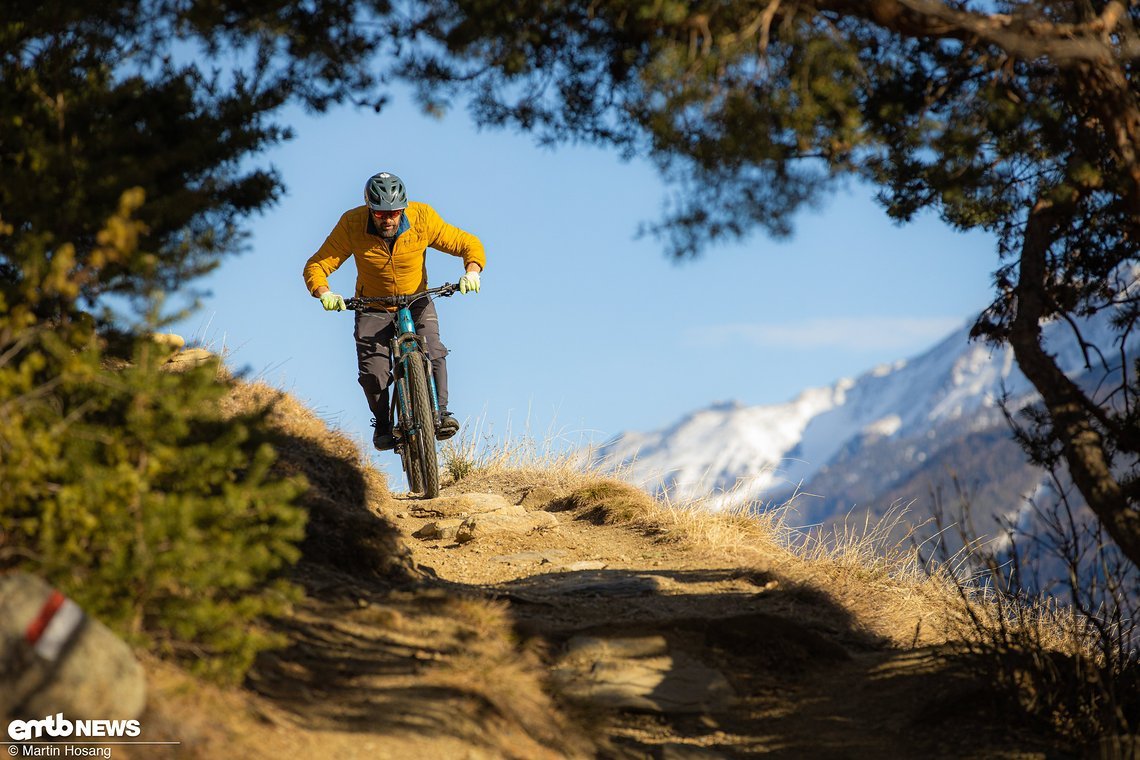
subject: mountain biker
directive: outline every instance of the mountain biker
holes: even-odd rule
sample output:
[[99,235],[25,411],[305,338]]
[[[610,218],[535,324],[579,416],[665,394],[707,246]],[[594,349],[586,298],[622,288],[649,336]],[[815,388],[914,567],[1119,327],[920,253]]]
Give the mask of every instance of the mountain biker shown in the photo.
[[[463,259],[465,272],[458,283],[461,293],[480,292],[480,274],[485,264],[484,247],[477,237],[445,222],[429,204],[409,201],[404,183],[395,174],[380,172],[366,180],[364,205],[346,211],[317,252],[308,259],[302,272],[308,292],[319,300],[326,311],[345,310],[344,298],[329,289],[327,277],[350,257],[355,257],[357,270],[356,297],[386,297],[415,294],[427,290],[426,249],[430,247]],[[387,311],[355,312],[355,334],[359,371],[358,379],[374,418],[373,444],[379,451],[395,448],[388,388],[391,381],[392,359],[389,354],[389,343],[395,332],[395,306]],[[454,436],[460,425],[447,409],[448,393],[446,358],[449,350],[440,342],[438,316],[432,300],[425,297],[412,304],[411,310],[417,331],[424,336],[427,356],[431,361],[441,415],[437,436],[441,440]]]

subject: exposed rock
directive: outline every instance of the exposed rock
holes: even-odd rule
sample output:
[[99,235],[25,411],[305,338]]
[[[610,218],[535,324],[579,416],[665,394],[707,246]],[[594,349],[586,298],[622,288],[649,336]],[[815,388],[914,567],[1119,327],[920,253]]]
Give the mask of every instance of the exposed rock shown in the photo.
[[435,521],[426,524],[413,533],[413,536],[422,539],[455,539],[458,530],[465,520],[458,518]]
[[510,504],[505,498],[497,494],[477,493],[466,493],[454,496],[441,496],[431,501],[429,506],[416,509],[415,511],[446,518],[463,517],[502,512],[501,513],[523,515],[527,511],[519,506]]
[[0,573],[0,684],[0,715],[10,715],[13,710],[34,719],[61,712],[71,719],[130,719],[139,717],[145,705],[145,674],[129,647],[101,623],[88,616],[73,602],[65,598],[39,577],[21,572]]
[[534,586],[538,590],[553,594],[565,594],[583,596],[616,597],[621,596],[641,596],[658,593],[662,587],[661,580],[655,576],[611,571],[579,571],[566,573],[554,583],[549,575],[527,579],[526,585]]
[[164,365],[166,369],[173,371],[179,371],[199,366],[207,363],[216,360],[216,355],[204,349],[198,348],[194,348],[180,351],[172,355]]
[[543,512],[527,513],[519,507],[511,507],[522,512],[521,514],[505,510],[471,516],[465,520],[458,530],[456,537],[457,542],[464,543],[485,535],[496,533],[528,533],[534,530],[557,527],[558,521],[554,515]]
[[169,351],[172,355],[185,347],[186,341],[182,336],[170,333],[154,333],[149,336],[150,340],[162,348]]
[[566,654],[553,673],[562,693],[569,699],[590,704],[597,707],[672,714],[716,712],[727,708],[736,697],[725,676],[682,652],[670,653],[667,641],[661,636],[644,637],[604,639],[593,637],[576,637],[568,643]]
[[613,659],[623,659],[666,656],[668,652],[668,641],[661,635],[619,638],[607,638],[581,635],[573,637],[566,645],[565,659],[578,662],[588,662]]

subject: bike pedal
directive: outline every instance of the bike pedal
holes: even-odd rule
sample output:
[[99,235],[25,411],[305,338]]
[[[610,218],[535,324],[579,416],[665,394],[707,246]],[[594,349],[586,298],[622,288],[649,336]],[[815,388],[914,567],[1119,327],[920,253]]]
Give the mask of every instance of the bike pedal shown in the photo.
[[442,417],[436,429],[436,436],[437,440],[446,440],[454,436],[459,430],[459,425],[456,419],[450,415],[446,415]]

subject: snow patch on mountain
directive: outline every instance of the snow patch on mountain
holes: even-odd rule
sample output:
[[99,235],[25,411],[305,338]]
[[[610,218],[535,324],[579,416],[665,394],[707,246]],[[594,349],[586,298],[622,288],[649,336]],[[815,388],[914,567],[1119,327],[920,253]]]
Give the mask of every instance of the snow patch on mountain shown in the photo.
[[[914,440],[913,461],[922,462],[928,450],[923,441],[934,436],[936,430],[952,427],[958,434],[987,430],[1002,422],[1001,399],[1007,397],[1015,408],[1035,399],[1031,385],[1017,369],[1012,350],[969,341],[969,325],[963,326],[916,358],[874,368],[855,379],[842,379],[827,387],[809,389],[783,404],[745,406],[734,402],[720,403],[687,415],[666,428],[646,433],[626,432],[603,444],[594,454],[595,463],[649,490],[680,501],[722,494],[712,502],[763,501],[806,482],[842,452],[848,455],[866,442],[885,439]],[[1046,347],[1055,354],[1062,369],[1074,376],[1089,371],[1084,353],[1066,323],[1045,325]],[[1086,338],[1102,346],[1112,345],[1112,329],[1107,319],[1080,325]]]

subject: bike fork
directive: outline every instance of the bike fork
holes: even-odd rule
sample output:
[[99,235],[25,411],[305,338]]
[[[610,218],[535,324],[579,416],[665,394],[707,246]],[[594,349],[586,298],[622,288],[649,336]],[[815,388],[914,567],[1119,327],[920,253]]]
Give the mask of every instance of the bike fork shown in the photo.
[[402,446],[405,439],[405,428],[413,419],[410,408],[410,400],[406,391],[406,372],[401,370],[398,374],[402,376],[396,378],[394,383],[395,389],[393,396],[393,430],[400,432],[398,445]]
[[441,419],[441,415],[432,363],[425,353],[423,358],[426,364],[426,370],[433,409],[433,420],[438,428]]

